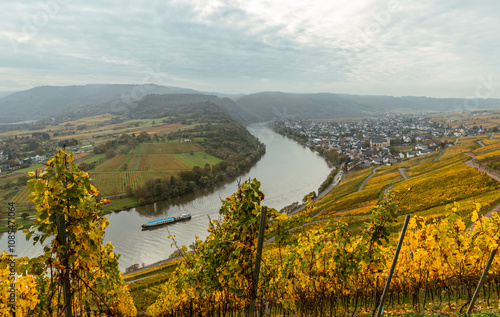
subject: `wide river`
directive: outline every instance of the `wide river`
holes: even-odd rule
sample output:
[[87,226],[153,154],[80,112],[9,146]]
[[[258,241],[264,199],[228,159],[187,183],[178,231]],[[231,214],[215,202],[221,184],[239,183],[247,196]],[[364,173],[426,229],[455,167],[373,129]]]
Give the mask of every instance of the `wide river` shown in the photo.
[[[110,222],[106,232],[104,240],[109,241],[114,245],[116,252],[121,254],[119,262],[121,271],[134,264],[147,265],[166,259],[176,250],[168,236],[175,235],[176,244],[189,246],[194,240],[195,235],[203,239],[208,235],[207,231],[209,218],[218,219],[218,211],[221,205],[221,200],[229,196],[237,190],[238,181],[256,177],[261,183],[261,190],[265,193],[264,205],[278,209],[297,201],[301,201],[304,195],[317,190],[321,183],[325,180],[331,169],[322,157],[299,144],[272,131],[265,123],[258,123],[247,126],[248,130],[266,145],[266,153],[257,164],[246,173],[235,180],[206,193],[200,193],[165,202],[160,202],[150,205],[110,214],[106,216]],[[191,220],[149,230],[142,230],[141,225],[149,221],[172,216],[178,216],[189,212],[192,216]],[[16,252],[18,256],[34,256],[41,253],[41,247],[26,241],[23,233],[16,233]],[[7,233],[0,233],[0,250],[5,251],[7,247]]]

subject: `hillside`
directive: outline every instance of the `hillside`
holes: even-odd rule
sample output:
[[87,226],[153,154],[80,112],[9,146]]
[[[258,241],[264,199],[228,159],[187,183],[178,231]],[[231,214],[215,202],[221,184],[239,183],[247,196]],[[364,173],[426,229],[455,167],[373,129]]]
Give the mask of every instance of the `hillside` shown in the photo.
[[[184,88],[160,86],[152,84],[140,85],[127,85],[109,84],[103,85],[94,84],[81,86],[43,86],[10,94],[0,99],[0,122],[13,122],[29,120],[39,120],[56,116],[61,117],[78,118],[92,116],[98,114],[113,112],[122,112],[146,95],[157,94],[205,94],[198,91]],[[210,96],[209,99],[216,100],[216,96]]]
[[[275,92],[264,92],[244,96],[238,99],[237,103],[255,116],[258,121],[269,121],[277,119],[324,119],[346,117],[355,117],[380,115],[390,112],[452,112],[472,110],[464,107],[464,99],[450,98],[406,97],[380,96],[368,96],[330,93],[298,94]],[[500,107],[500,99],[475,99],[478,103],[477,109],[492,109]]]
[[243,108],[232,100],[226,97],[224,98],[220,98],[216,96],[195,94],[156,94],[146,96],[139,101],[130,105],[125,113],[126,116],[132,119],[143,118],[156,118],[168,116],[173,112],[185,112],[187,108],[185,107],[190,105],[208,102],[216,106],[221,110],[222,110],[232,118],[240,122],[249,122],[253,121],[249,113]]
[[0,94],[0,98],[6,97],[7,96],[15,92],[13,91],[1,91]]
[[[367,96],[332,93],[297,94],[277,92],[262,92],[243,96],[218,93],[207,93],[184,88],[149,85],[94,85],[53,87],[55,86],[44,86],[10,94],[0,99],[0,122],[17,122],[29,120],[53,119],[61,121],[86,117],[106,113],[128,115],[129,111],[136,112],[142,97],[149,95],[165,95],[161,101],[172,105],[178,105],[209,101],[217,105],[234,119],[245,124],[255,122],[286,118],[293,119],[322,119],[376,115],[381,115],[390,112],[452,112],[480,109],[500,108],[500,99],[477,99],[468,103],[464,99],[415,97]],[[474,103],[474,109],[468,105]]]
[[[266,245],[263,257],[265,265],[261,270],[261,295],[276,314],[305,315],[371,315],[375,306],[373,299],[380,295],[393,257],[396,242],[405,216],[411,213],[411,219],[385,308],[387,314],[401,316],[420,311],[423,316],[447,316],[456,313],[466,304],[489,255],[488,239],[496,239],[498,226],[498,216],[468,231],[464,230],[481,215],[499,207],[500,183],[486,174],[484,167],[470,168],[471,157],[476,157],[477,163],[490,163],[493,157],[500,158],[500,140],[489,134],[474,137],[460,138],[456,145],[426,156],[410,159],[394,165],[362,170],[349,173],[342,182],[309,210],[309,224],[294,231],[288,236],[279,237],[279,242]],[[213,251],[213,241],[220,239],[215,235],[196,247],[197,252],[186,261],[177,263],[177,270],[170,264],[128,276],[129,282],[141,277],[146,279],[131,284],[131,294],[139,310],[147,309],[151,315],[160,315],[168,311],[186,312],[191,302],[198,311],[213,312],[213,301],[232,311],[242,311],[248,297],[231,290],[246,285],[241,272],[238,278],[228,275],[237,263],[244,260],[241,255],[237,260],[230,251],[216,251],[228,258],[212,268],[213,260],[204,253]],[[497,257],[490,271],[491,276],[475,307],[487,310],[494,308],[488,303],[499,298],[494,294],[500,268],[500,262]],[[202,280],[204,290],[226,294],[215,299],[201,293],[189,280]],[[300,217],[290,217],[277,227],[282,229],[300,224]],[[229,219],[220,226],[227,231],[231,223]],[[232,245],[217,243],[218,248],[231,249]],[[190,266],[205,268],[198,275]],[[276,226],[270,225],[269,231],[276,235]],[[388,234],[388,240],[384,243],[383,236]],[[392,189],[391,197],[385,194]],[[366,186],[360,187],[367,179]]]
[[[26,186],[28,172],[42,167],[47,157],[51,157],[58,148],[65,145],[76,154],[75,160],[79,168],[90,173],[93,183],[99,190],[102,196],[112,196],[112,203],[106,210],[117,210],[139,204],[172,198],[195,191],[206,189],[238,176],[256,163],[265,152],[265,147],[238,122],[234,120],[215,104],[209,101],[198,102],[197,96],[187,99],[180,96],[172,102],[163,95],[145,96],[129,114],[135,119],[125,120],[119,115],[104,114],[61,123],[55,123],[37,130],[13,130],[0,135],[5,142],[1,146],[3,163],[0,178],[0,201],[12,201],[31,216],[34,212],[29,199],[29,191]],[[6,222],[3,210],[0,215],[0,223]],[[24,218],[21,223],[25,225],[30,222]],[[29,158],[39,156],[40,162]],[[161,191],[149,189],[158,188],[161,182]],[[5,231],[8,227],[2,226],[0,232]]]

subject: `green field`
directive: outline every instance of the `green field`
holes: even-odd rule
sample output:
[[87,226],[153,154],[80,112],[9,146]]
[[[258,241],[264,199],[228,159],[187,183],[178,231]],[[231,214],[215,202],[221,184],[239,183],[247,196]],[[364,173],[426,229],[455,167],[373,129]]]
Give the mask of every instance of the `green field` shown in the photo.
[[214,165],[222,161],[223,160],[221,160],[206,153],[201,151],[197,151],[199,152],[195,152],[188,154],[182,153],[184,154],[174,154],[173,156],[191,167],[193,167],[197,166],[202,167],[206,164]]
[[[99,190],[103,196],[115,195],[120,193],[124,193],[128,189],[134,190],[148,180],[158,177],[163,178],[177,175],[179,172],[191,170],[195,166],[203,167],[207,164],[214,165],[222,161],[204,152],[202,147],[197,142],[153,142],[151,143],[141,143],[127,155],[117,155],[110,159],[106,160],[94,168],[91,172],[93,183]],[[105,159],[105,154],[103,154],[89,156],[82,161],[88,163]]]
[[45,166],[44,164],[34,164],[28,167],[16,170],[12,173],[17,174],[26,174],[31,171],[33,171],[37,169],[41,168]]

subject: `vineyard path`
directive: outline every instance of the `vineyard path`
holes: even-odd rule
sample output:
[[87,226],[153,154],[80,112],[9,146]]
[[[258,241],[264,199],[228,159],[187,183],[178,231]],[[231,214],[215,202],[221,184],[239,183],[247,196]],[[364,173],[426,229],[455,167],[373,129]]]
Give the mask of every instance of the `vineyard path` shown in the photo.
[[[492,173],[488,170],[485,169],[479,164],[472,161],[474,160],[470,160],[465,162],[466,165],[479,171],[480,172],[485,174],[494,179],[498,181],[500,181],[500,177],[497,175]],[[500,204],[498,204],[495,206],[489,211],[485,214],[482,216],[487,218],[492,216],[493,212],[498,212],[500,209]],[[468,152],[470,153],[465,153],[465,154],[474,158],[475,154]],[[474,226],[474,224],[471,224],[468,228],[468,229],[472,229]]]
[[362,191],[364,188],[367,182],[374,176],[376,172],[380,167],[379,167],[372,169],[372,174],[366,178],[359,188],[358,192],[359,191]]
[[434,158],[433,162],[435,162],[441,157],[445,150],[446,149],[442,149],[440,153]]
[[[410,178],[406,173],[405,170],[405,168],[398,168],[398,170],[403,178],[406,180]],[[394,185],[394,184],[385,189],[383,194],[384,196],[387,195],[388,191],[392,189]]]

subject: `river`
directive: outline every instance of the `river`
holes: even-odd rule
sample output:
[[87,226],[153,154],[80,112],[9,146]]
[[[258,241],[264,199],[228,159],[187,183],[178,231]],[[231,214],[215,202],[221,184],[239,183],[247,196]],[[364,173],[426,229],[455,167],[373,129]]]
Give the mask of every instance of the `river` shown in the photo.
[[[168,201],[160,202],[150,205],[110,214],[106,216],[110,223],[106,230],[104,241],[110,241],[121,256],[119,262],[121,271],[134,264],[147,265],[166,259],[176,250],[168,236],[173,235],[178,246],[192,244],[196,235],[203,239],[208,235],[207,231],[209,218],[218,219],[218,211],[221,205],[221,200],[229,196],[237,190],[238,181],[256,177],[261,183],[261,190],[265,193],[264,205],[278,209],[297,201],[301,201],[304,195],[316,190],[325,179],[331,170],[326,161],[317,154],[293,141],[274,132],[264,123],[258,123],[247,126],[248,130],[266,145],[266,153],[257,164],[246,173],[235,180],[206,193],[199,193]],[[178,216],[188,212],[193,216],[190,221],[181,222],[148,230],[141,230],[141,224],[169,216]],[[26,242],[23,233],[16,233],[16,250],[17,256],[33,256],[41,253],[41,248],[38,243],[35,247],[31,242]],[[0,234],[0,250],[7,250],[7,234]]]

